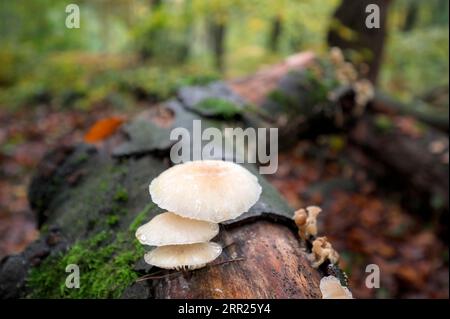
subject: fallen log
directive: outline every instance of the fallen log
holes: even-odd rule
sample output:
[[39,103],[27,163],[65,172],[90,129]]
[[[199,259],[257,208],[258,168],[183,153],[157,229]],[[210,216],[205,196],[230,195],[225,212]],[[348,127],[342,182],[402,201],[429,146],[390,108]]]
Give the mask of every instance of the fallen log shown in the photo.
[[[256,166],[247,165],[258,178],[263,190],[260,200],[246,213],[237,219],[224,223],[218,238],[213,239],[224,246],[222,257],[206,267],[190,272],[163,271],[145,264],[143,258],[145,250],[134,237],[135,228],[163,211],[152,203],[148,194],[149,182],[170,166],[169,151],[173,143],[169,138],[170,126],[161,126],[150,109],[128,123],[111,137],[94,145],[83,144],[59,148],[49,153],[39,167],[29,189],[30,204],[39,216],[41,237],[19,255],[7,257],[0,262],[0,298],[103,298],[108,297],[121,298],[320,298],[319,281],[327,272],[326,264],[318,270],[311,266],[304,249],[307,245],[298,238],[292,218],[293,211],[270,184],[257,171]],[[202,119],[205,128],[225,126],[223,120],[203,117],[178,101],[172,100],[165,105],[173,116],[170,127],[182,127],[192,130],[192,119]],[[78,290],[66,286],[68,264],[79,266],[80,280]],[[237,119],[227,125],[245,125]],[[228,90],[220,90],[216,92],[226,92],[226,96],[217,98],[230,98]],[[185,91],[183,97],[188,98],[189,93]]]
[[221,231],[221,241],[226,248],[221,258],[210,266],[202,270],[187,274],[180,273],[173,276],[168,276],[152,282],[155,298],[211,298],[322,298],[318,285],[321,277],[318,271],[312,269],[304,251],[299,244],[297,236],[287,227],[273,222],[260,220]]
[[360,147],[372,158],[385,165],[389,171],[393,173],[391,177],[391,182],[405,193],[407,200],[404,204],[416,211],[423,211],[422,216],[431,215],[426,213],[430,210],[440,212],[441,217],[445,217],[445,213],[449,207],[448,195],[449,185],[448,175],[449,171],[448,157],[449,147],[448,135],[408,117],[390,117],[371,114],[366,114],[358,123],[349,135],[351,141]]
[[[448,128],[448,117],[415,108],[409,108],[377,92],[369,103],[358,111],[356,101],[357,93],[353,85],[334,86],[331,96],[329,91],[322,92],[328,87],[322,83],[331,82],[326,73],[328,68],[322,68],[321,77],[314,76],[311,71],[304,68],[287,74],[279,80],[278,86],[269,93],[260,105],[262,112],[271,114],[273,119],[271,125],[279,127],[279,132],[281,147],[289,148],[296,144],[299,139],[314,138],[320,135],[343,133],[349,136],[350,142],[365,152],[370,159],[385,167],[376,172],[369,167],[366,168],[374,173],[382,172],[380,179],[387,183],[388,188],[399,194],[407,208],[424,216],[424,211],[436,211],[438,216],[444,216],[448,209],[448,136],[445,132]],[[425,214],[428,219],[437,217]]]
[[410,116],[430,126],[445,132],[449,132],[449,117],[448,108],[443,110],[432,109],[428,104],[420,100],[412,102],[412,105],[407,105],[385,94],[377,92],[374,99],[371,104],[371,107],[374,111],[391,115],[399,115]]

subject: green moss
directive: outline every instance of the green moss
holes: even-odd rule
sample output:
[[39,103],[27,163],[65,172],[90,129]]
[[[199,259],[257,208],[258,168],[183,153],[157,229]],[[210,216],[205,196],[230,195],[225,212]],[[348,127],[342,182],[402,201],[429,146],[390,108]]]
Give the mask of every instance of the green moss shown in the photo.
[[283,92],[281,90],[275,89],[269,93],[268,98],[278,105],[281,106],[282,109],[287,112],[288,111],[295,105],[295,103],[291,97],[287,95]]
[[106,221],[109,226],[113,226],[117,225],[119,221],[119,217],[116,215],[109,215],[106,220]]
[[328,141],[330,148],[334,151],[338,152],[344,149],[346,145],[346,141],[344,137],[343,136],[335,135],[330,135]]
[[109,184],[107,180],[101,180],[98,185],[98,188],[100,192],[107,192],[109,188]]
[[207,98],[196,104],[194,108],[200,111],[202,111],[214,116],[221,116],[227,119],[230,119],[242,113],[242,109],[233,103],[229,101],[223,99],[217,98]]
[[146,205],[143,210],[138,213],[133,221],[133,222],[130,223],[128,231],[134,234],[139,226],[148,218],[148,214],[152,208],[153,209],[156,205],[154,203],[150,203]]
[[128,193],[126,189],[122,186],[120,186],[116,191],[116,192],[113,198],[114,200],[115,201],[120,202],[124,202],[128,201]]
[[375,125],[376,129],[383,133],[387,133],[391,131],[394,127],[394,124],[392,120],[389,116],[385,115],[377,115],[375,118]]
[[[144,252],[143,246],[139,244],[134,235],[135,231],[148,216],[149,211],[156,206],[151,202],[140,212],[136,216],[127,229],[121,232],[103,231],[88,239],[79,241],[72,245],[68,251],[63,254],[50,256],[39,266],[31,270],[27,280],[27,286],[30,292],[28,298],[116,298],[120,297],[124,289],[134,282],[139,275],[133,270],[133,266],[137,260],[143,256]],[[74,288],[70,289],[65,286],[65,281],[68,274],[64,269],[70,264],[77,264],[80,269],[80,288]],[[111,220],[118,221],[117,215],[110,215]]]

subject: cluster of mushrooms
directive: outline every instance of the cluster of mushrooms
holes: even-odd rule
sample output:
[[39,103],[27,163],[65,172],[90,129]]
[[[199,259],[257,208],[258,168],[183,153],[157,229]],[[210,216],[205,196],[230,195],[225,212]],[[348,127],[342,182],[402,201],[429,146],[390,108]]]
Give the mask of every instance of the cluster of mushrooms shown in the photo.
[[[146,263],[164,269],[191,270],[203,267],[220,256],[222,249],[221,245],[211,241],[219,232],[219,223],[236,218],[248,210],[258,201],[262,190],[256,177],[243,167],[232,162],[217,160],[203,160],[188,162],[171,167],[162,173],[150,183],[149,190],[153,202],[166,211],[156,216],[147,223],[139,227],[136,232],[136,237],[142,245],[157,246],[145,254],[144,259]],[[324,237],[315,238],[318,232],[316,218],[322,210],[314,205],[295,212],[294,220],[299,229],[299,236],[306,241],[313,237],[312,252],[309,257],[313,263],[313,267],[318,268],[326,259],[335,264],[338,260],[339,256]],[[351,294],[348,288],[342,286],[339,280],[333,276],[328,276],[321,279],[320,286],[323,298],[352,298]]]
[[220,232],[218,223],[236,218],[245,212],[258,201],[262,190],[256,177],[243,167],[232,162],[217,160],[201,160],[188,162],[174,166],[165,171],[152,181],[149,187],[150,194],[153,202],[163,209],[167,211],[154,217],[151,221],[139,227],[136,232],[136,237],[142,245],[158,246],[144,255],[145,263],[166,269],[184,269],[191,270],[200,268],[216,259],[222,252],[222,246],[210,241]]
[[[321,208],[316,206],[310,206],[305,209],[300,209],[295,212],[293,219],[298,228],[298,234],[304,241],[308,240],[312,241],[312,245],[311,252],[308,256],[313,268],[317,268],[327,260],[332,264],[337,264],[339,260],[339,255],[325,236],[317,237],[318,231],[317,222],[317,218],[321,211]],[[343,286],[338,278],[331,276],[326,276],[321,279],[320,284],[320,288],[323,299],[353,299],[352,294],[347,287]]]

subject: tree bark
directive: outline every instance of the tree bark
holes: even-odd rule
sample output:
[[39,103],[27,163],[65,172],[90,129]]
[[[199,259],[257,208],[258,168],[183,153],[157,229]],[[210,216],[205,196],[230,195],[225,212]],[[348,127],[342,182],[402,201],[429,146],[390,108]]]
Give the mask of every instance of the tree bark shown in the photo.
[[220,237],[226,248],[220,259],[202,270],[186,274],[180,274],[153,281],[155,298],[295,298],[322,298],[318,285],[321,276],[316,270],[312,269],[304,251],[300,246],[297,236],[285,226],[267,221],[257,221],[228,229],[222,231]]

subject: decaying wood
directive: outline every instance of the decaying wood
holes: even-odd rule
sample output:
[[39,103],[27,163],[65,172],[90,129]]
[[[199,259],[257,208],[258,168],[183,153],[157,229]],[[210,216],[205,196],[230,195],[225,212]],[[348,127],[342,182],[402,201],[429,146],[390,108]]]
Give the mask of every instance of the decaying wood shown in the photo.
[[[32,207],[39,214],[40,224],[44,227],[55,230],[63,245],[55,244],[44,235],[23,253],[0,264],[0,297],[23,297],[31,292],[26,287],[28,272],[38,266],[50,256],[64,251],[80,240],[88,240],[108,227],[115,232],[127,232],[131,223],[149,202],[148,187],[149,182],[170,166],[169,151],[172,143],[169,138],[170,127],[161,127],[149,112],[144,112],[128,123],[118,132],[106,140],[90,146],[84,144],[55,150],[48,155],[31,184],[29,195]],[[292,210],[275,190],[262,176],[258,177],[263,190],[260,200],[248,212],[238,219],[224,224],[217,240],[225,247],[221,257],[205,268],[185,273],[168,275],[165,271],[157,273],[159,277],[136,282],[128,287],[119,287],[124,290],[122,298],[320,298],[319,283],[322,272],[311,267],[306,254],[300,247],[305,244],[293,231]],[[192,111],[184,104],[190,101],[189,92],[185,92],[181,101],[171,101],[165,104],[175,116],[171,121],[171,127],[184,127],[191,131],[193,119],[202,119],[204,128],[221,125],[220,120],[204,118]],[[151,275],[156,269],[142,266],[144,256],[140,256],[130,269],[142,276]],[[206,87],[205,97],[218,92],[225,92],[225,98],[230,98],[229,93],[215,86]],[[105,221],[115,210],[119,210],[115,215],[118,220],[114,226],[109,226]],[[155,206],[147,212],[146,221],[163,211]],[[117,200],[117,189],[125,189],[127,193],[126,200]],[[125,241],[129,243],[136,241],[133,234],[128,234]],[[238,121],[228,125],[245,125]],[[17,269],[13,274],[11,268]],[[258,175],[257,170],[250,168]]]
[[[279,127],[280,147],[289,148],[296,144],[300,138],[311,138],[321,135],[333,133],[344,133],[350,137],[350,142],[364,152],[371,161],[383,169],[365,168],[372,173],[387,173],[398,183],[397,188],[403,192],[405,198],[415,198],[414,202],[406,199],[404,203],[410,211],[417,212],[424,216],[435,218],[424,212],[431,210],[440,211],[443,217],[448,210],[448,173],[448,113],[432,112],[429,107],[427,109],[403,105],[387,95],[376,92],[373,100],[367,105],[362,114],[355,114],[355,94],[350,87],[342,87],[336,100],[311,103],[311,95],[315,94],[314,89],[304,83],[305,79],[302,70],[307,67],[306,63],[296,68],[301,72],[285,74],[277,73],[280,78],[277,86],[271,90],[281,93],[290,103],[287,109],[284,100],[265,100],[261,107],[280,120],[270,124]],[[389,128],[379,127],[380,114],[384,116]],[[247,85],[251,88],[256,79],[242,83],[242,87]],[[433,150],[433,144],[442,144],[442,150]],[[406,127],[416,125],[418,133],[407,132],[415,129]],[[247,89],[240,88],[241,93],[246,95]],[[336,121],[340,116],[342,121]]]
[[[318,284],[321,277],[318,271],[312,268],[304,250],[300,246],[297,236],[285,226],[267,221],[257,221],[223,230],[220,236],[220,241],[225,247],[223,254],[219,259],[203,269],[193,272],[177,274],[153,281],[154,297],[159,298],[303,298],[322,298]],[[228,262],[237,259],[237,262]]]
[[291,56],[280,63],[263,69],[252,75],[231,81],[228,83],[231,89],[239,95],[243,97],[248,101],[257,105],[261,104],[266,97],[266,94],[276,88],[277,88],[278,83],[289,71],[305,69],[314,59],[315,55],[311,52],[303,52],[292,56]]

